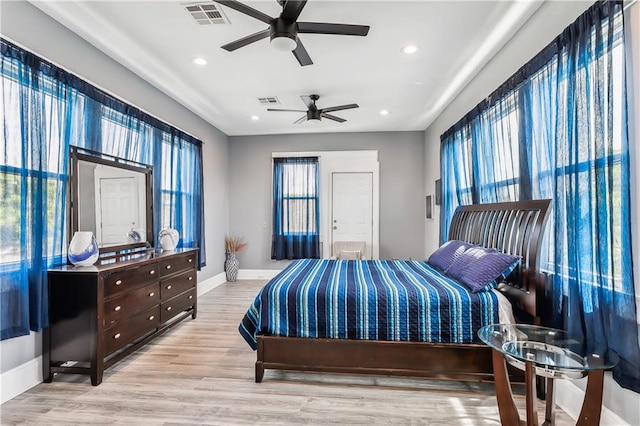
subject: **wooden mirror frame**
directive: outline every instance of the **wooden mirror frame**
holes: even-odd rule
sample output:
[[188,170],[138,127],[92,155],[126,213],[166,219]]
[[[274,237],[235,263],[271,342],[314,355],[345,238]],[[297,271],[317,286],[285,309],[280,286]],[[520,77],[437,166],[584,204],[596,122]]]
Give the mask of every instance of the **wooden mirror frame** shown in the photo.
[[145,177],[146,210],[145,215],[145,221],[146,241],[110,245],[106,246],[99,246],[100,259],[118,258],[146,251],[154,246],[153,213],[153,169],[152,165],[147,165],[79,147],[70,146],[69,189],[70,193],[68,210],[69,216],[69,225],[68,242],[72,239],[75,232],[79,230],[79,183],[78,179],[79,173],[79,162],[83,161],[143,173]]

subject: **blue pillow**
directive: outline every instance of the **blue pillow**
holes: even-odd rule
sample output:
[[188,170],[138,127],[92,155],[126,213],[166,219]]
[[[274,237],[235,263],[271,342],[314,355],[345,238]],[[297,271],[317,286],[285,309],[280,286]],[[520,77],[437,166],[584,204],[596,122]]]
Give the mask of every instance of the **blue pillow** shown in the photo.
[[470,247],[474,247],[474,245],[472,244],[457,240],[450,240],[437,249],[428,259],[427,263],[433,267],[443,272],[447,270],[456,259]]
[[458,256],[455,260],[445,272],[446,275],[457,280],[465,285],[474,293],[482,291],[488,291],[495,287],[497,283],[503,281],[515,268],[518,264],[520,259],[519,257],[502,253],[494,249],[489,249],[475,246],[468,249]]

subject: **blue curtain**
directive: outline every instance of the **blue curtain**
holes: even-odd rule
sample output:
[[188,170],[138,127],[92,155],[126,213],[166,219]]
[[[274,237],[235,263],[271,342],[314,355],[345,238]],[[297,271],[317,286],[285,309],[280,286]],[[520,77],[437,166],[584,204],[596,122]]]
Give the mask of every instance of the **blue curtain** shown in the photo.
[[469,135],[469,126],[463,126],[450,133],[446,143],[443,143],[441,149],[441,181],[442,189],[441,218],[441,232],[440,239],[442,243],[448,239],[449,228],[450,220],[458,206],[471,204],[474,202],[472,189],[471,142]]
[[[96,88],[84,81],[4,39],[0,39],[1,53],[0,61],[1,107],[3,114],[1,124],[0,167],[0,338],[4,339],[29,334],[29,330],[38,331],[48,325],[47,269],[66,263],[67,235],[67,188],[69,148],[73,145],[154,166],[155,189],[159,190],[155,203],[154,227],[156,235],[163,225],[174,227],[181,233],[181,247],[200,247],[200,267],[205,265],[202,193],[202,157],[200,141]],[[163,171],[172,175],[164,180]]]
[[[514,201],[520,199],[553,198],[553,210],[541,266],[546,273],[549,308],[547,324],[593,340],[605,342],[621,356],[613,373],[615,380],[623,387],[640,393],[640,350],[632,268],[629,178],[629,142],[627,132],[624,38],[622,2],[598,2],[583,14],[546,48],[442,136],[443,199],[456,199],[456,194],[471,185],[474,202]],[[448,168],[461,166],[472,168],[471,183],[445,177],[456,174]],[[472,144],[471,155],[464,157],[455,157],[463,144]],[[453,211],[447,207],[443,212],[443,224],[450,221]]]
[[202,182],[202,157],[201,144],[194,144],[184,140],[178,132],[173,131],[169,133],[164,133],[158,143],[160,155],[154,162],[154,172],[156,180],[154,199],[154,211],[160,211],[161,215],[157,216],[156,229],[171,227],[177,230],[181,236],[179,246],[189,248],[201,247],[200,254],[200,266],[205,266],[205,257],[204,246],[200,244],[204,239],[204,221],[197,219],[203,217]]
[[3,43],[0,70],[2,77],[2,100],[0,106],[3,112],[0,149],[0,337],[4,339],[29,334],[30,330],[38,331],[48,325],[47,268],[65,263],[65,207],[69,144],[74,135],[68,119],[81,109],[77,91],[69,88],[54,69],[34,61],[32,56]]
[[320,258],[319,227],[319,174],[317,157],[275,158],[273,162],[273,232],[271,258],[276,260],[310,258]]

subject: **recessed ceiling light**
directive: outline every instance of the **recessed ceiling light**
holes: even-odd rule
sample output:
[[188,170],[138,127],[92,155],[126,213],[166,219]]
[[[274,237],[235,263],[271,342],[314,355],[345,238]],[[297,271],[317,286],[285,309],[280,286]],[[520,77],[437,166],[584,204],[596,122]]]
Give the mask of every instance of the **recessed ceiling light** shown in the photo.
[[408,55],[411,54],[415,53],[418,49],[417,46],[413,45],[409,45],[407,46],[406,46],[402,49],[403,53],[408,54]]
[[253,115],[252,117],[251,115],[251,120],[252,120],[256,121],[260,119],[259,116]]
[[207,62],[204,58],[200,57],[194,57],[192,60],[193,63],[197,65],[203,66],[207,64]]
[[389,111],[387,110],[381,110],[380,113],[382,115],[388,115],[389,113]]

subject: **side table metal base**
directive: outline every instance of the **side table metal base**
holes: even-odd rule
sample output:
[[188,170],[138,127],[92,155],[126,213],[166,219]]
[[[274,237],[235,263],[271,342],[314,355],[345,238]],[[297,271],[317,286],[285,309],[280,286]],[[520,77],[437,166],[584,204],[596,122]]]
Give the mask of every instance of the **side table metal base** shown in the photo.
[[[529,361],[525,362],[525,388],[526,410],[526,421],[521,420],[514,399],[508,375],[505,358],[501,352],[492,349],[492,357],[497,401],[502,425],[509,426],[517,425],[524,426],[538,426],[536,387],[536,376],[533,363]],[[589,370],[587,377],[587,384],[585,396],[580,414],[576,426],[597,426],[600,421],[603,392],[604,370]],[[549,426],[555,424],[554,378],[546,378],[546,396],[545,419],[541,426]]]

